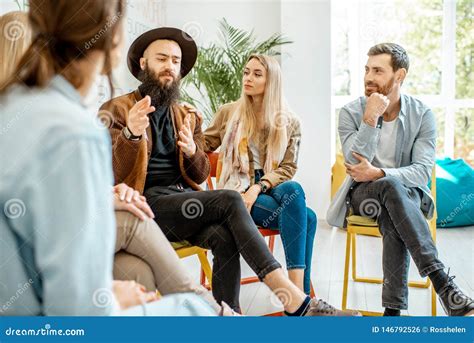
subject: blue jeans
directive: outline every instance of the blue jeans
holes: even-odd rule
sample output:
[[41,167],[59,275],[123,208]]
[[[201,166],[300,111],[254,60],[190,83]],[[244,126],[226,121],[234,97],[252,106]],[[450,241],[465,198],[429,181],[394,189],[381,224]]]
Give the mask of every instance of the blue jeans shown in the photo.
[[[254,221],[259,226],[279,230],[285,252],[287,269],[304,269],[304,290],[306,294],[310,293],[311,266],[314,238],[316,230],[317,220],[315,212],[306,206],[305,194],[300,184],[294,181],[287,181],[271,189],[268,193],[259,195],[251,211],[251,215]],[[257,183],[260,175],[257,174]]]

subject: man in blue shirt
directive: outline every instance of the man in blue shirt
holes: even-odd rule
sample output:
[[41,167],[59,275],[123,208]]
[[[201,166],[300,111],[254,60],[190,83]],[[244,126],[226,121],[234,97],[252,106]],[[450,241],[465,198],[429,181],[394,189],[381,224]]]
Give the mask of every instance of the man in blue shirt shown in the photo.
[[451,316],[463,316],[474,314],[474,302],[458,288],[451,277],[443,271],[444,265],[439,259],[425,216],[431,218],[435,208],[427,186],[435,160],[436,135],[435,118],[431,110],[415,98],[400,93],[400,89],[408,71],[409,63],[407,52],[400,46],[391,42],[373,46],[368,53],[369,58],[365,68],[365,96],[351,102],[340,110],[339,131],[348,176],[332,202],[327,215],[328,222],[332,225],[342,227],[346,216],[350,211],[354,214],[377,219],[383,239],[383,266],[384,278],[382,303],[386,310],[384,315],[400,315],[400,310],[407,309],[409,256],[411,255],[421,275],[430,277],[445,312]]

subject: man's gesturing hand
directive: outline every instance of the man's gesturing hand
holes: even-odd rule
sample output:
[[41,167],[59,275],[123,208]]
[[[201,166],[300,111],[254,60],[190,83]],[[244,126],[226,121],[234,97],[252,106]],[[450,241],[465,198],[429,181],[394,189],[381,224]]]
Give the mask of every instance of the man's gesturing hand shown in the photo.
[[142,100],[139,101],[130,109],[126,124],[131,133],[136,136],[140,136],[144,134],[146,129],[149,125],[149,121],[148,114],[155,111],[155,107],[151,105],[151,99],[149,96],[145,96]]
[[177,144],[178,144],[183,152],[187,157],[191,157],[195,154],[196,150],[196,145],[194,141],[193,134],[192,129],[191,131],[190,116],[192,114],[187,114],[187,115],[184,120],[184,122],[179,132],[179,140]]

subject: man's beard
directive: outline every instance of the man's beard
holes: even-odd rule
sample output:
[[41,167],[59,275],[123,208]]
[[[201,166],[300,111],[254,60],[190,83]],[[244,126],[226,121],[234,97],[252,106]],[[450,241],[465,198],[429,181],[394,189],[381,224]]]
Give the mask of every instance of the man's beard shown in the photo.
[[365,87],[369,86],[376,87],[376,89],[371,91],[369,91],[365,90],[365,95],[368,96],[376,92],[386,96],[391,93],[395,84],[395,77],[391,77],[393,78],[383,86],[379,86],[379,85],[373,82],[367,82],[365,83]]
[[143,97],[147,95],[151,97],[151,104],[156,107],[161,106],[167,107],[178,100],[180,96],[180,80],[181,79],[177,78],[172,81],[165,84],[161,82],[159,78],[163,75],[169,75],[169,72],[162,72],[158,74],[149,69],[148,65],[146,65],[144,70],[141,70],[138,76],[142,83],[139,87],[139,91]]

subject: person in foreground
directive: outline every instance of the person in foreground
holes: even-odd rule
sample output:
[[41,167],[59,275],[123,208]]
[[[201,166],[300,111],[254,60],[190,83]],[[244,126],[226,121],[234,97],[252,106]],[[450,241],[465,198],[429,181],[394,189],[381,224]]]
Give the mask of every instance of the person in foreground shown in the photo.
[[[133,280],[142,285],[150,292],[158,290],[161,295],[192,292],[205,300],[214,310],[223,315],[235,315],[225,303],[219,306],[208,290],[192,280],[188,273],[173,250],[170,244],[153,219],[154,215],[143,196],[125,184],[120,184],[113,187],[112,193],[117,229],[115,243],[114,276],[118,280]],[[21,23],[21,32],[10,32],[10,36],[4,35],[0,36],[0,44],[3,48],[4,59],[9,59],[9,63],[2,65],[0,77],[0,84],[9,81],[11,77],[16,77],[15,70],[23,55],[31,43],[31,30],[28,20],[28,12],[10,12],[0,17],[0,32],[12,22]],[[126,287],[135,287],[143,294],[143,289],[140,285],[116,281],[113,288],[117,290]]]
[[300,184],[291,180],[296,172],[301,135],[300,122],[289,110],[282,93],[281,69],[276,59],[266,55],[250,55],[243,71],[242,94],[238,101],[223,105],[215,115],[211,124],[204,133],[206,146],[205,151],[214,151],[220,148],[217,170],[217,188],[230,189],[240,192],[255,223],[261,227],[277,229],[280,233],[285,252],[287,269],[290,280],[306,293],[310,295],[312,255],[317,222],[316,213],[306,206],[305,194]]
[[427,185],[435,162],[436,131],[434,114],[428,107],[418,100],[401,92],[401,87],[408,73],[409,63],[407,52],[399,45],[392,43],[381,43],[370,48],[364,76],[365,95],[341,108],[338,128],[348,175],[332,202],[327,214],[328,223],[341,228],[349,211],[354,214],[377,219],[383,239],[383,271],[384,277],[382,301],[386,316],[399,316],[401,310],[408,309],[408,271],[410,254],[413,259],[421,276],[428,276],[433,284],[443,308],[449,316],[466,316],[474,314],[474,301],[461,291],[453,281],[454,277],[444,271],[445,266],[440,260],[426,220],[433,216],[434,205]]
[[[0,314],[5,315],[116,315],[125,314],[182,315],[217,315],[218,311],[201,297],[188,293],[166,296],[158,301],[155,292],[146,292],[142,286],[133,281],[112,281],[112,270],[115,236],[115,222],[111,188],[113,184],[110,145],[107,131],[97,125],[97,119],[85,109],[83,100],[97,76],[102,73],[109,76],[118,59],[122,38],[122,18],[126,2],[119,0],[97,0],[59,1],[30,0],[29,20],[33,34],[32,42],[13,73],[9,72],[0,89],[2,130],[0,137],[0,154],[2,158],[0,197],[2,208],[0,216],[0,259],[6,262],[0,268]],[[112,17],[115,21],[92,47],[85,48],[100,30],[110,23]],[[119,209],[127,210],[124,205],[118,205]]]
[[290,281],[271,253],[249,214],[240,194],[233,190],[202,191],[199,185],[205,181],[209,174],[209,161],[204,150],[204,141],[199,118],[192,109],[178,104],[180,80],[189,73],[196,60],[197,54],[196,44],[188,34],[176,28],[163,27],[145,32],[132,43],[128,53],[128,66],[131,72],[141,83],[137,90],[109,101],[100,108],[99,116],[106,115],[112,117],[110,131],[112,142],[113,166],[116,183],[125,183],[145,196],[155,216],[155,220],[170,241],[188,241],[192,244],[212,250],[214,257],[212,285],[212,292],[218,302],[223,301],[236,311],[240,312],[239,296],[240,288],[240,253],[258,277],[283,301],[285,313],[292,316],[342,315],[357,315],[358,313],[340,311],[320,299],[312,299]]

